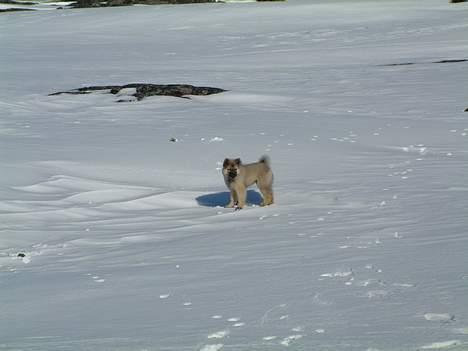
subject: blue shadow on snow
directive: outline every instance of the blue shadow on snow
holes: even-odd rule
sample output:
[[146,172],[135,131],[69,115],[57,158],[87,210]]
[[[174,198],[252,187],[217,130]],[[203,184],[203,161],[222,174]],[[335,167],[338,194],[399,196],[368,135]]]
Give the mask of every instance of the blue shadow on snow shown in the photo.
[[[196,200],[200,206],[213,207],[221,206],[222,207],[226,206],[230,200],[230,192],[220,192],[218,193],[214,193],[200,196],[196,198]],[[262,198],[260,194],[254,190],[247,190],[247,204],[260,205],[262,201]]]

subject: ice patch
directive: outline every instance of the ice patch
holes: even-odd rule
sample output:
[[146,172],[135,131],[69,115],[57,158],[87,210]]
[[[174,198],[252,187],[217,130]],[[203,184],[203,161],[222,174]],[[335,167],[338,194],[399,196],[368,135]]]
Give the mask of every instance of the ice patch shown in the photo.
[[392,286],[406,288],[410,288],[414,287],[414,284],[406,283],[393,283]]
[[448,340],[450,341],[436,342],[426,345],[422,346],[421,349],[427,349],[434,350],[448,348],[461,345],[461,342],[458,340]]
[[219,351],[223,346],[223,344],[215,344],[211,345],[206,345],[199,351]]
[[154,235],[153,236],[145,235],[135,235],[131,236],[126,236],[121,238],[120,241],[122,243],[137,243],[149,241],[153,240],[158,237]]
[[320,277],[341,278],[345,278],[353,275],[353,272],[351,271],[337,271],[339,272],[331,273],[325,273],[320,275]]
[[453,329],[453,332],[456,334],[468,335],[468,327],[464,327],[466,328],[457,328]]
[[425,315],[424,313],[424,318],[428,321],[432,321],[445,322],[450,321],[455,319],[455,317],[454,316],[447,313],[426,313]]

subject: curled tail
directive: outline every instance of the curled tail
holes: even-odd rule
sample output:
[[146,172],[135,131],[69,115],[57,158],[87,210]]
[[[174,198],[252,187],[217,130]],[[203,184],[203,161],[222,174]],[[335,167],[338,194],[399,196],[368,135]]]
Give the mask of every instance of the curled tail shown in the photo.
[[269,156],[265,155],[263,155],[259,160],[260,163],[264,163],[269,169],[270,167],[270,160]]

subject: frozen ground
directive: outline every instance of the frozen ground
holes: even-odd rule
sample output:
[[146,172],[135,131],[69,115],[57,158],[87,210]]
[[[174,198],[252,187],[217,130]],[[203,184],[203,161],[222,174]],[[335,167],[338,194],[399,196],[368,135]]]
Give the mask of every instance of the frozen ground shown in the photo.
[[[445,1],[308,2],[291,0],[287,3],[135,7],[1,14],[0,19],[0,325],[0,350],[227,350],[381,350],[468,349],[468,164],[467,63],[431,63],[442,60],[467,58],[466,4],[450,5]],[[250,207],[236,212],[222,207],[228,199],[219,168],[223,158],[239,156],[248,163],[264,153],[270,154],[276,179],[276,205],[261,209],[255,188],[250,193]],[[135,103],[117,103],[111,94],[46,96],[50,93],[91,85],[123,84],[133,82],[184,83],[229,89],[228,93],[190,99],[154,97]]]

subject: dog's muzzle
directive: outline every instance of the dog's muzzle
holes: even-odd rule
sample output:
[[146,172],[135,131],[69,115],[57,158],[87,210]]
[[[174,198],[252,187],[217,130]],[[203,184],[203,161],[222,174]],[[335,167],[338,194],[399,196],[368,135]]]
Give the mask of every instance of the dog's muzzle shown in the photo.
[[228,171],[228,176],[230,179],[234,179],[237,175],[237,171],[234,169],[232,169]]

